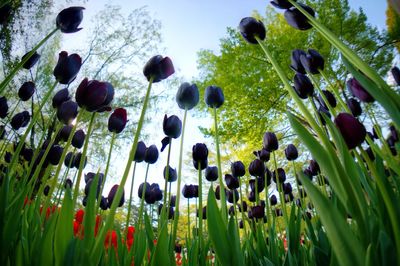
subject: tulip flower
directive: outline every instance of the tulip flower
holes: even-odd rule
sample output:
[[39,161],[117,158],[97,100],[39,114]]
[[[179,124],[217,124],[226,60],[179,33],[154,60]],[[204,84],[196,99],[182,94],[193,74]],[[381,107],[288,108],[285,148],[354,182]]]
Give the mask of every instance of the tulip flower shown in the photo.
[[358,121],[355,117],[347,113],[341,113],[335,118],[334,122],[336,126],[339,130],[345,141],[349,149],[352,149],[356,147],[362,143],[365,139],[366,135],[366,130],[363,124]]
[[253,154],[259,159],[262,161],[267,162],[270,160],[270,152],[263,148],[263,149],[257,151],[253,151]]
[[144,196],[146,197],[150,193],[151,185],[147,182],[143,182],[145,183],[141,183],[138,189],[138,197],[141,198],[143,197],[143,189],[145,192]]
[[55,108],[59,108],[63,102],[69,101],[71,98],[71,97],[67,88],[66,88],[59,90],[53,97],[52,102],[52,106]]
[[356,117],[360,116],[362,113],[361,105],[360,105],[359,101],[358,101],[354,98],[349,98],[346,102],[348,107],[352,113],[353,116]]
[[155,83],[165,79],[172,75],[175,71],[172,61],[169,57],[163,57],[160,55],[156,55],[149,59],[149,60],[145,65],[143,71],[144,76],[146,77],[149,82],[152,77],[152,82]]
[[139,141],[137,145],[136,152],[135,151],[134,161],[139,163],[143,161],[145,158],[145,156],[147,148],[144,142],[143,141]]
[[177,138],[181,135],[182,127],[182,123],[180,119],[177,116],[173,115],[169,117],[166,115],[164,116],[163,125],[163,130],[165,135],[171,138]]
[[30,82],[24,82],[22,86],[20,88],[18,92],[18,95],[21,101],[26,101],[30,99],[34,93],[35,91],[35,83],[28,81]]
[[78,112],[78,104],[75,102],[70,100],[68,101],[63,102],[57,110],[57,118],[62,122],[67,125],[71,123],[77,116]]
[[298,73],[305,74],[306,74],[304,67],[301,62],[301,55],[306,56],[306,52],[302,50],[298,49],[296,49],[292,51],[291,58],[291,63],[290,67],[295,71]]
[[292,7],[293,5],[289,2],[286,0],[273,0],[270,2],[275,8],[284,9],[288,9]]
[[265,215],[265,208],[262,206],[255,206],[250,208],[252,209],[249,212],[249,219],[250,217],[254,218],[259,219],[264,217]]
[[[336,107],[337,103],[335,97],[330,91],[326,90],[322,90],[322,92],[327,100],[329,104],[332,108]],[[324,108],[329,109],[322,97],[321,95],[318,95],[318,100],[319,102]]]
[[[202,219],[205,220],[207,219],[206,212],[207,214],[207,210],[205,205],[202,209]],[[197,208],[196,213],[196,217],[199,217],[199,211]]]
[[173,168],[169,166],[165,166],[164,169],[163,173],[164,177],[164,179],[166,179],[167,173],[167,167],[168,169],[168,180],[166,181],[171,182],[175,182],[177,179],[177,174],[176,169]]
[[49,153],[48,154],[48,159],[50,163],[50,164],[54,165],[58,165],[59,163],[64,149],[61,146],[57,145],[53,145],[50,149]]
[[375,100],[368,92],[368,91],[364,89],[362,85],[354,78],[352,78],[347,81],[347,86],[352,95],[360,100],[360,101],[370,103],[374,102]]
[[284,193],[284,194],[288,194],[292,193],[292,187],[290,183],[283,183],[282,185]]
[[[113,202],[115,196],[118,189],[119,185],[114,185],[111,189],[108,195],[108,206],[110,209]],[[124,203],[125,200],[124,195],[124,190],[121,197],[121,198],[119,202],[118,207],[121,207]]]
[[250,164],[248,168],[249,174],[253,176],[264,177],[265,171],[265,167],[264,162],[258,159],[254,159]]
[[228,188],[232,190],[235,189],[239,188],[239,181],[238,177],[235,177],[229,174],[225,174],[225,182]]
[[43,194],[46,196],[48,196],[50,190],[50,186],[48,185],[46,185],[43,191]]
[[244,164],[241,161],[237,161],[231,164],[231,171],[233,176],[236,177],[240,177],[244,176],[246,172]]
[[[93,185],[94,179],[89,179],[85,186],[84,192],[85,194],[85,196],[89,196],[90,191]],[[97,199],[100,193],[101,186],[102,182],[102,179],[100,175],[99,176],[96,191],[96,199]],[[111,191],[110,192],[111,194]]]
[[114,110],[114,111],[110,116],[108,122],[108,129],[110,132],[121,133],[125,127],[128,120],[127,119],[127,113],[125,109],[123,108],[118,108]]
[[57,142],[62,140],[63,141],[67,141],[69,137],[70,133],[71,135],[72,129],[73,127],[70,125],[64,125],[62,129],[60,130],[56,139],[57,139]]
[[206,145],[202,143],[196,143],[192,148],[192,154],[193,160],[197,161],[206,160],[208,156],[208,149]]
[[146,163],[153,164],[158,160],[159,153],[157,147],[154,145],[152,145],[147,148],[145,153],[145,157],[144,159]]
[[302,64],[306,71],[312,74],[318,74],[320,70],[324,70],[324,59],[316,50],[312,49],[308,49],[308,53],[300,56],[300,59]]
[[84,175],[85,183],[87,183],[91,180],[95,180],[93,179],[97,176],[95,175],[99,175],[100,184],[101,184],[104,177],[104,175],[105,174],[101,173],[88,172],[88,173]]
[[275,134],[276,133],[270,132],[266,132],[263,137],[263,145],[264,149],[265,149],[270,152],[277,150],[279,146],[277,138]]
[[286,181],[286,176],[285,172],[283,168],[278,168],[277,170],[272,172],[272,178],[275,183],[277,183],[277,179],[276,174],[277,173],[279,179],[279,183],[282,184]]
[[93,80],[89,81],[86,77],[80,84],[76,91],[75,97],[77,102],[79,106],[85,109],[90,112],[102,112],[111,110],[110,104],[114,97],[114,88],[110,83]]
[[2,96],[1,98],[0,96],[0,118],[4,118],[8,115],[8,111],[9,107],[8,106],[6,97]]
[[198,104],[199,100],[199,92],[198,88],[196,84],[190,84],[187,82],[185,82],[180,85],[176,95],[176,100],[178,104],[178,106],[182,109],[190,110],[196,106]]
[[305,75],[300,73],[296,73],[296,74],[294,77],[294,88],[296,92],[301,99],[305,99],[310,96],[312,96],[314,91],[314,87],[310,79]]
[[[74,162],[74,167],[78,169],[80,168],[80,163],[82,155],[82,154],[83,153],[79,152],[75,154],[73,158],[74,159],[73,164]],[[87,162],[87,158],[85,156],[83,164],[83,168],[85,168]]]
[[100,202],[100,208],[103,210],[107,210],[108,208],[108,203],[109,205],[108,200],[106,197],[102,196]]
[[193,165],[196,170],[199,170],[199,166],[200,166],[200,170],[203,170],[207,168],[208,164],[208,160],[206,158],[205,160],[201,160],[199,161],[193,160]]
[[269,198],[271,206],[275,206],[277,203],[277,197],[274,195],[273,195]]
[[216,181],[218,178],[218,170],[217,166],[208,166],[205,171],[205,176],[206,180],[210,181],[211,182]]
[[[263,177],[258,177],[255,179],[251,179],[249,180],[249,184],[251,191],[260,193],[264,190],[265,186],[265,182]],[[257,185],[257,190],[256,188]]]
[[[39,60],[40,59],[40,55],[35,51],[27,61],[23,64],[23,68],[28,70],[32,68]],[[22,56],[21,61],[22,61],[32,52],[29,52]]]
[[118,244],[118,236],[115,230],[111,230],[113,231],[108,231],[105,238],[104,242],[104,246],[106,250],[110,247],[110,244],[116,250],[117,250]]
[[292,161],[297,159],[298,157],[298,153],[297,149],[293,144],[289,144],[285,150],[285,155],[288,161]]
[[394,67],[391,69],[391,73],[393,77],[396,82],[397,86],[400,86],[400,69],[398,67]]
[[231,189],[233,190],[228,190],[226,191],[227,201],[230,203],[237,203],[239,199],[239,194],[237,190],[238,189]]
[[310,160],[308,168],[309,169],[312,176],[315,176],[319,174],[320,172],[320,167],[317,161],[312,159],[313,160]]
[[[297,8],[293,7],[289,8],[291,9],[287,9],[284,13],[284,16],[288,24],[293,27],[299,30],[307,30],[311,28],[311,24],[309,24],[308,20]],[[307,11],[310,15],[315,16],[315,13],[313,9],[303,4],[299,3],[300,6]]]
[[195,192],[194,190],[194,186],[192,185],[184,185],[182,189],[182,194],[185,198],[189,199],[194,197]]
[[26,161],[31,162],[31,161],[33,157],[33,153],[34,155],[33,149],[29,148],[23,148],[21,152],[21,154]]
[[224,102],[224,95],[221,88],[216,86],[208,86],[205,91],[205,101],[208,106],[208,107],[215,108],[219,108]]
[[65,157],[64,161],[64,165],[67,167],[71,168],[75,166],[74,165],[75,156],[73,152],[68,152]]
[[58,28],[64,33],[73,33],[81,30],[83,28],[78,28],[83,18],[83,10],[86,8],[80,7],[70,7],[65,9],[64,9],[57,15],[56,22],[57,28]]
[[73,183],[71,179],[67,178],[65,181],[64,186],[65,189],[72,189]]
[[321,119],[322,124],[325,125],[326,123],[324,116],[321,114],[323,114],[329,118],[331,118],[331,114],[330,114],[328,109],[327,109],[323,106],[321,105],[318,110],[318,114],[320,119]]
[[22,111],[24,112],[17,113],[17,114],[13,116],[10,123],[13,129],[16,130],[17,130],[26,126],[27,126],[30,120],[30,115],[28,111]]
[[82,64],[82,60],[80,56],[78,54],[74,54],[68,55],[67,51],[64,51],[60,52],[58,61],[56,66],[54,69],[53,73],[57,81],[62,84],[70,84],[76,77],[80,69]]
[[12,10],[12,6],[10,4],[6,4],[0,7],[0,25],[5,25],[8,20],[11,14]]
[[258,44],[256,38],[257,36],[260,40],[264,40],[266,36],[266,30],[263,23],[261,21],[251,17],[245,17],[240,21],[239,26],[239,30],[244,39],[248,42],[252,44]]

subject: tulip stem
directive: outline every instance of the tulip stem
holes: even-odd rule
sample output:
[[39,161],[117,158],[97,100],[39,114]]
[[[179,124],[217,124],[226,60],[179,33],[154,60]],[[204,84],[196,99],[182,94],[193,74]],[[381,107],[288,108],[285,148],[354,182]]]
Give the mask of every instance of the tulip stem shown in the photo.
[[145,214],[142,214],[143,210],[145,194],[146,194],[147,184],[146,185],[148,174],[150,163],[148,163],[146,168],[145,179],[142,192],[141,202],[138,217],[139,215],[139,219],[138,224],[136,228],[138,228],[140,230],[141,226],[142,218],[144,215]]
[[240,196],[241,206],[240,211],[241,209],[242,218],[243,228],[245,233],[245,237],[247,240],[247,231],[245,223],[244,209],[243,202],[242,184],[241,178],[239,178],[239,188]]
[[58,31],[58,27],[51,32],[41,41],[21,60],[21,62],[16,65],[2,82],[1,81],[0,88],[0,94],[2,94],[4,90],[16,74],[31,57],[44,43]]
[[183,147],[185,130],[187,114],[187,107],[185,107],[184,116],[183,121],[181,138],[180,145],[179,161],[178,168],[178,174],[177,187],[176,198],[175,213],[174,222],[173,220],[174,225],[172,235],[172,239],[170,247],[172,248],[175,243],[177,234],[177,230],[179,217],[180,199],[181,191],[181,180],[182,172],[183,152]]
[[[169,138],[168,150],[166,168],[165,166],[164,180],[165,178],[164,187],[164,195],[162,212],[161,219],[161,223],[159,223],[159,230],[161,230],[161,226],[165,220],[165,218],[168,222],[167,207],[167,196],[168,198],[167,191],[167,187],[169,176],[169,167],[170,157],[172,142],[172,138]],[[169,213],[169,208],[168,211]]]
[[198,248],[199,248],[198,252],[200,260],[199,262],[201,262],[203,258],[202,259],[202,255],[201,255],[203,251],[202,249],[203,243],[202,245],[203,239],[203,215],[202,196],[202,178],[201,161],[199,161],[198,164],[198,182],[199,190],[198,188],[199,204],[198,210],[199,226],[198,231],[199,243]]
[[311,79],[318,91],[323,101],[328,109],[332,114],[335,118],[337,116],[336,111],[333,106],[331,106],[325,94],[320,87],[318,82],[313,76],[311,73],[308,73]]
[[73,197],[73,207],[74,205],[75,207],[79,192],[79,187],[83,170],[86,159],[86,157],[89,141],[92,130],[94,124],[94,120],[96,113],[97,112],[93,112],[89,123],[87,134],[86,133],[84,145],[82,153],[80,160],[78,173],[77,178],[77,183],[76,181]]
[[128,212],[127,216],[125,229],[127,229],[129,225],[130,216],[131,210],[132,201],[133,187],[135,174],[136,170],[137,162],[135,161],[133,169],[131,185],[130,190],[130,194],[128,204]]
[[351,112],[349,108],[346,103],[345,103],[341,97],[339,92],[337,88],[332,83],[328,77],[324,70],[319,69],[320,74],[321,74],[332,90],[335,96],[338,100],[344,111],[347,112],[351,114]]
[[224,185],[222,179],[222,175],[221,160],[219,142],[218,126],[217,113],[217,108],[215,107],[213,108],[214,112],[214,117],[215,137],[217,154],[218,174],[218,176],[220,188],[221,208],[222,218],[225,224],[226,226],[227,224],[227,210],[226,197]]
[[275,169],[275,175],[278,193],[280,197],[280,201],[282,210],[283,212],[285,223],[287,230],[289,229],[288,219],[286,207],[285,198],[283,194],[283,184],[281,184],[278,172],[276,157],[275,152],[272,152],[273,156],[274,165]]

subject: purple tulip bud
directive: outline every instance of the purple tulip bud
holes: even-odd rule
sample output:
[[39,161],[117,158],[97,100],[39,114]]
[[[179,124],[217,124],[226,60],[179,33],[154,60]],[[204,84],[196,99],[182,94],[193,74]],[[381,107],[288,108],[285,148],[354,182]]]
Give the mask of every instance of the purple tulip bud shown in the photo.
[[20,88],[18,92],[18,95],[21,101],[27,101],[31,98],[35,91],[35,83],[29,81],[24,83],[23,84]]
[[57,110],[57,118],[62,122],[67,125],[71,123],[77,116],[78,112],[78,105],[76,102],[69,100],[70,101],[63,102]]
[[127,111],[123,108],[118,108],[114,110],[114,111],[110,116],[108,122],[108,129],[110,132],[121,133],[125,127],[128,120],[127,119]]
[[59,108],[61,105],[63,103],[70,100],[71,98],[71,97],[67,88],[65,88],[60,90],[53,96],[52,103],[53,108]]
[[[84,192],[85,194],[85,196],[89,196],[90,191],[91,189],[94,185],[94,178],[90,179],[89,179],[85,186]],[[99,195],[101,188],[102,181],[99,175],[96,191],[96,200],[99,196]]]
[[[327,90],[324,90],[322,91],[329,104],[332,108],[336,107],[337,103],[335,97],[331,92]],[[320,95],[318,95],[318,100],[319,102],[324,108],[329,109],[324,100],[322,96]]]
[[21,154],[26,161],[31,162],[33,158],[33,153],[34,155],[33,149],[29,148],[24,148],[23,150],[22,148]]
[[[206,213],[207,213],[206,207],[205,205],[202,209],[202,218],[203,220],[207,219]],[[199,211],[197,208],[196,213],[196,217],[199,217],[200,213],[199,215]]]
[[362,113],[361,105],[360,105],[359,101],[358,101],[354,98],[349,98],[347,101],[347,105],[351,112],[352,112],[353,116],[357,117],[361,115]]
[[391,69],[391,73],[393,77],[396,82],[397,86],[400,86],[400,69],[398,67],[394,67]]
[[258,177],[255,179],[251,179],[249,180],[249,184],[251,191],[260,193],[264,190],[265,186],[265,182],[263,177]]
[[227,201],[230,203],[237,203],[239,199],[239,194],[237,190],[238,189],[234,189],[232,190],[228,190],[226,191]]
[[360,100],[360,101],[370,103],[374,102],[375,100],[369,93],[368,91],[364,89],[362,85],[354,78],[352,78],[347,81],[347,86],[352,95]]
[[164,116],[163,125],[163,130],[165,135],[171,138],[177,138],[181,135],[182,127],[182,123],[180,119],[175,115],[173,115],[169,117],[166,115]]
[[75,132],[71,142],[72,146],[78,149],[82,148],[85,140],[86,135],[84,131],[81,129]]
[[239,26],[239,30],[244,39],[248,42],[252,44],[258,44],[256,37],[260,39],[260,40],[264,40],[266,36],[266,30],[262,21],[256,19],[252,17],[245,17],[240,21]]
[[284,193],[284,194],[288,194],[292,193],[292,187],[290,183],[283,183],[282,185]]
[[[35,51],[23,65],[23,68],[28,70],[32,68],[39,60],[40,59],[40,55]],[[22,56],[21,61],[23,61],[28,57],[31,52],[31,51]]]
[[238,178],[233,176],[229,174],[225,174],[225,182],[228,188],[231,189],[235,189],[239,187],[239,180]]
[[[146,195],[150,193],[151,189],[151,185],[147,182],[142,182],[144,183],[141,183],[138,189],[138,196],[139,198],[146,197]],[[143,191],[145,192],[143,195]]]
[[236,177],[241,177],[245,175],[246,171],[244,164],[240,161],[237,161],[231,164],[231,171],[233,176]]
[[254,191],[250,191],[250,192],[247,197],[250,202],[256,202],[256,192]]
[[331,114],[330,114],[328,109],[327,109],[323,106],[321,105],[318,110],[318,114],[320,118],[323,125],[327,124],[326,123],[325,118],[324,116],[328,116],[326,117],[331,118]]
[[9,107],[8,106],[6,97],[2,96],[1,98],[0,96],[0,118],[4,118],[8,115],[8,111]]
[[278,168],[277,170],[272,172],[272,178],[275,183],[277,183],[276,172],[278,175],[279,179],[279,183],[282,184],[286,181],[286,176],[285,172],[283,168]]
[[253,152],[253,153],[256,157],[264,162],[268,162],[270,159],[270,152],[263,148],[263,149],[256,151]]
[[[293,5],[289,2],[286,0],[273,0],[270,2],[275,8],[284,9],[288,9],[292,7]],[[296,0],[295,1],[296,3]]]
[[146,163],[153,164],[158,160],[159,153],[157,147],[154,145],[152,145],[147,148],[145,153],[145,157],[144,159]]
[[[113,202],[117,192],[119,185],[114,185],[111,189],[108,195],[108,207],[111,208]],[[124,195],[124,190],[122,194],[122,195],[118,204],[118,207],[121,207],[124,203],[125,200]]]
[[300,61],[302,55],[305,56],[306,56],[306,52],[302,50],[298,49],[296,49],[292,51],[291,58],[291,63],[290,67],[295,71],[298,73],[305,74],[306,74],[306,72],[303,65],[302,66],[301,59]]
[[16,130],[27,126],[30,120],[30,115],[28,111],[22,111],[24,112],[17,113],[17,114],[13,116],[10,123],[13,129]]
[[83,153],[79,152],[75,154],[73,158],[74,158],[74,167],[78,169],[80,168],[80,166],[81,160],[84,160],[83,163],[83,167],[84,169],[87,163],[87,157],[83,158],[85,159],[82,158],[82,154]]
[[340,113],[335,119],[334,121],[336,125],[344,139],[349,149],[352,149],[356,147],[362,143],[365,139],[366,135],[366,130],[363,124],[358,121],[355,117],[347,113]]
[[211,182],[216,181],[218,178],[218,168],[215,166],[208,166],[205,171],[205,176],[206,180],[210,181]]
[[64,183],[64,188],[67,189],[72,189],[73,183],[71,179],[69,178],[67,178]]
[[317,161],[313,159],[311,160],[310,160],[308,168],[310,170],[311,176],[315,176],[319,174],[320,172],[320,167]]
[[153,79],[153,83],[155,83],[165,79],[175,73],[174,67],[172,61],[169,57],[164,57],[164,58],[160,55],[156,55],[158,56],[153,56],[145,65],[143,71],[144,76],[146,77],[149,82],[152,77]]
[[394,142],[398,142],[399,140],[399,134],[396,128],[394,127],[396,126],[391,125],[389,128],[392,139],[393,137]]
[[248,170],[249,170],[249,174],[253,176],[264,177],[265,171],[265,167],[264,162],[258,159],[254,159],[250,164]]
[[310,79],[305,75],[300,73],[296,73],[296,74],[294,77],[294,89],[298,95],[301,99],[305,99],[313,94],[314,90],[314,87]]
[[[177,179],[177,174],[176,169],[173,168],[169,166],[165,166],[164,169],[163,173],[164,177],[165,180],[166,178],[168,182],[175,182]],[[168,169],[168,180],[167,177],[167,167]]]
[[108,204],[108,199],[106,197],[102,196],[101,199],[100,204],[100,208],[103,210],[107,210],[108,208],[109,202]]
[[312,74],[317,74],[322,70],[324,69],[324,59],[317,51],[313,49],[309,49],[307,54],[303,55],[300,56],[300,59],[301,63],[306,71]]
[[[305,15],[300,12],[297,8],[293,7],[289,8],[291,9],[287,9],[284,13],[284,16],[288,24],[293,27],[299,30],[307,30],[311,28],[312,27]],[[300,6],[304,9],[311,15],[315,18],[315,13],[313,9],[303,4],[299,3]]]
[[78,28],[83,18],[83,10],[86,8],[80,7],[70,7],[65,9],[64,9],[57,15],[56,22],[57,28],[58,28],[64,33],[73,33],[81,30],[83,28]]
[[285,150],[285,155],[288,161],[292,161],[297,159],[298,157],[298,153],[297,149],[293,144],[289,144]]
[[61,146],[57,145],[53,145],[50,150],[48,154],[48,159],[50,163],[50,164],[54,165],[58,165],[59,163],[64,149]]
[[134,161],[139,163],[143,161],[145,158],[145,156],[147,148],[144,142],[143,141],[139,141],[137,144],[136,153],[135,151]]
[[64,161],[64,165],[67,167],[72,168],[74,167],[74,164],[75,156],[73,152],[68,152],[65,157]]
[[98,112],[111,111],[110,105],[114,97],[114,88],[110,83],[93,80],[89,81],[86,77],[80,84],[76,91],[75,97],[77,102],[79,106],[85,109],[90,112]]
[[221,88],[216,86],[208,86],[205,91],[205,96],[204,96],[206,104],[211,108],[219,108],[224,102],[224,96],[223,92]]
[[82,64],[82,60],[80,56],[78,54],[74,54],[68,55],[67,51],[64,51],[60,52],[58,61],[56,66],[54,69],[53,73],[57,81],[62,84],[70,84],[76,77],[80,69]]
[[265,208],[262,206],[255,206],[251,208],[251,216],[254,218],[259,219],[264,217],[265,215]]
[[240,212],[246,212],[248,208],[248,206],[246,202],[244,201],[243,200],[243,205],[239,203],[238,205],[237,205]]
[[263,145],[264,149],[265,149],[270,152],[277,150],[279,146],[277,138],[275,134],[276,133],[271,132],[267,132],[264,134],[263,141]]
[[199,92],[198,88],[196,84],[190,84],[186,82],[182,83],[184,84],[181,84],[177,92],[176,96],[176,100],[178,104],[178,106],[182,109],[190,110],[196,106],[198,104],[199,100]]
[[50,186],[48,185],[46,185],[43,191],[43,193],[45,196],[49,196],[48,195],[50,191]]
[[196,143],[192,148],[192,156],[193,160],[197,161],[206,160],[208,156],[208,149],[206,145],[202,143]]

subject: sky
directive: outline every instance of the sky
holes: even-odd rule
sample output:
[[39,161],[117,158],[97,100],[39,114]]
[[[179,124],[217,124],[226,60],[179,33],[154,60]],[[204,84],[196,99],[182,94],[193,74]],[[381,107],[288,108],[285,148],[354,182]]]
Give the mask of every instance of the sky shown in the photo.
[[[189,81],[198,74],[196,67],[197,52],[202,49],[210,49],[218,53],[219,47],[219,40],[225,36],[227,27],[237,28],[239,22],[243,17],[250,16],[255,10],[262,14],[270,1],[252,0],[204,0],[200,1],[178,0],[116,0],[112,1],[106,0],[89,0],[84,4],[71,0],[72,5],[78,5],[86,8],[82,25],[83,30],[72,35],[65,35],[63,45],[73,50],[86,36],[85,29],[90,28],[90,22],[96,13],[103,9],[105,4],[120,5],[127,14],[134,9],[146,5],[151,15],[161,21],[162,26],[160,30],[162,34],[163,41],[162,46],[166,49],[165,54],[173,60],[177,75],[183,76],[185,80]],[[368,21],[380,29],[385,29],[385,20],[386,0],[349,0],[351,7],[355,9],[362,7],[368,17]],[[212,122],[211,117],[207,118],[202,122],[189,115],[188,121],[190,130],[186,134],[184,152],[190,152],[192,145],[197,142],[206,142],[197,128],[198,125]],[[163,179],[159,176],[166,163],[166,151],[162,155],[156,167],[150,168],[149,181],[163,183]],[[143,163],[137,169],[137,176],[134,188],[134,195],[137,195],[136,191],[143,178],[145,168]],[[154,142],[159,146],[159,141],[162,137],[162,133],[154,134]],[[121,162],[118,167],[123,169],[126,162],[119,154],[117,161]],[[163,113],[152,119],[161,125]],[[114,183],[107,182],[104,195]],[[170,165],[178,166],[177,155]],[[129,193],[130,181],[126,185],[125,193]],[[174,149],[178,150],[178,144],[176,140]],[[129,150],[127,150],[123,158],[127,158]],[[183,117],[182,112],[177,115]]]

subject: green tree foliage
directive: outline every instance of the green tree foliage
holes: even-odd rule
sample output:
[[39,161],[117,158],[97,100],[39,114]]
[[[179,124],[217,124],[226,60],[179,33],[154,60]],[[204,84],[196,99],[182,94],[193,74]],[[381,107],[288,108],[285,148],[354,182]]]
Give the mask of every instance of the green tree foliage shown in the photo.
[[[208,50],[199,51],[198,66],[200,73],[200,78],[197,82],[203,93],[205,87],[211,85],[217,85],[223,88],[226,100],[225,104],[221,107],[220,124],[222,142],[232,149],[237,157],[244,159],[244,153],[247,157],[252,151],[260,148],[263,133],[267,130],[276,130],[280,139],[288,137],[292,134],[284,113],[290,106],[290,100],[277,75],[270,64],[263,57],[263,52],[259,46],[246,43],[236,29],[228,28],[226,37],[220,40],[220,52],[216,53]],[[383,76],[388,70],[393,56],[389,47],[380,47],[387,39],[387,34],[368,24],[366,16],[361,9],[357,12],[350,9],[347,0],[312,0],[307,3],[314,8],[319,19],[364,59],[368,61]],[[265,15],[252,14],[264,22],[267,32],[265,41],[273,55],[281,65],[289,78],[293,77],[294,73],[290,68],[290,56],[293,49],[305,49],[312,48],[318,50],[324,57],[326,61],[326,71],[334,83],[343,90],[347,73],[340,63],[340,55],[315,30],[303,31],[298,31],[289,26],[281,13],[277,13],[271,7],[267,7]],[[327,87],[321,76],[316,76],[322,88]],[[213,132],[203,128],[203,132],[208,135]]]

